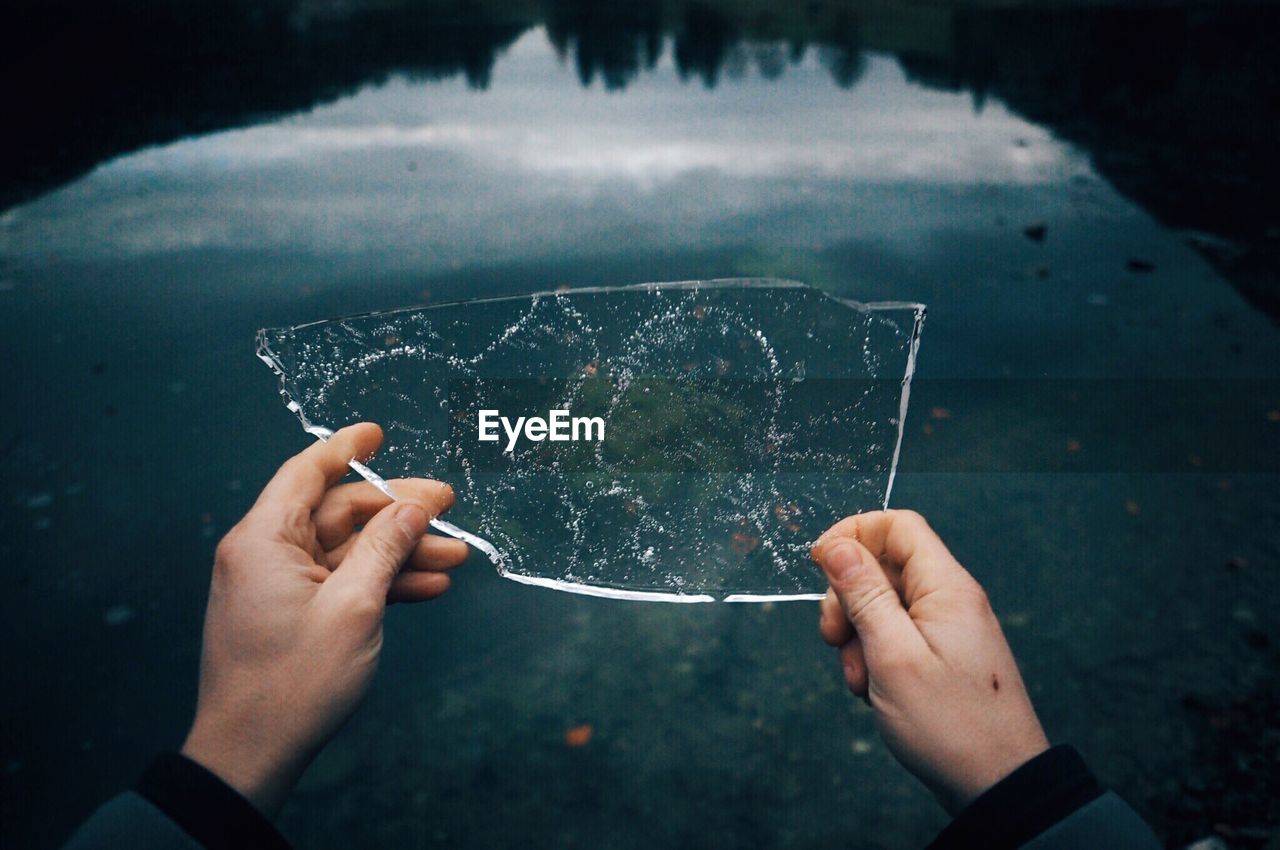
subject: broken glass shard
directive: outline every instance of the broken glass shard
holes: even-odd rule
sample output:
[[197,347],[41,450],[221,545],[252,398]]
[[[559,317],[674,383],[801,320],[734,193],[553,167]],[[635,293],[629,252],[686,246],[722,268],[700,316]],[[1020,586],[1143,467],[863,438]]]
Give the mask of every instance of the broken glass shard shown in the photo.
[[506,578],[553,588],[616,598],[680,601],[808,599],[821,597],[827,584],[807,555],[819,533],[843,516],[886,506],[894,476],[924,308],[913,303],[853,303],[798,283],[769,280],[728,280],[566,290],[529,296],[473,300],[260,331],[257,353],[280,376],[283,398],[308,431],[321,439],[347,424],[370,420],[383,426],[386,442],[375,460],[352,467],[378,486],[395,477],[430,477],[450,482],[457,504],[435,527],[484,551]]

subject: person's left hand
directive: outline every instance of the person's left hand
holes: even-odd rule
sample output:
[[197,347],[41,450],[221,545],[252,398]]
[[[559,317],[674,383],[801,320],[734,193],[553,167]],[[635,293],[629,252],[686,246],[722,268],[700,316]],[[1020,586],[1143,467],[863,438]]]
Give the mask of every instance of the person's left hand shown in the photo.
[[389,601],[423,601],[444,594],[451,582],[445,571],[465,561],[468,549],[460,540],[425,534],[430,519],[452,506],[453,492],[446,484],[419,478],[388,482],[401,501],[394,502],[367,482],[339,485],[351,459],[367,460],[383,441],[380,427],[367,423],[345,428],[289,460],[268,484],[251,510],[222,540],[217,548],[207,612],[196,718],[181,752],[222,778],[268,816],[274,815],[309,762],[354,710],[370,686],[381,650],[385,604]]

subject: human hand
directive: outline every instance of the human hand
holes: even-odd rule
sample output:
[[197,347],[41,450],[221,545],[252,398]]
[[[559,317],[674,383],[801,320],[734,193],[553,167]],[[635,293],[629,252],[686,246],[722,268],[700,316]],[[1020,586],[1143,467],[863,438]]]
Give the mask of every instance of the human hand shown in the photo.
[[838,647],[847,685],[873,708],[879,730],[894,757],[929,787],[949,813],[955,814],[1004,777],[1049,747],[1013,656],[983,589],[961,566],[919,513],[890,509],[845,518],[824,533],[814,545],[811,554],[826,574],[831,586],[821,605],[820,631],[828,644]]
[[381,428],[368,422],[339,430],[326,442],[317,442],[282,466],[245,517],[228,532],[217,547],[205,624],[197,713],[182,752],[222,778],[268,816],[274,815],[309,762],[357,706],[371,683],[382,645],[384,609],[387,601],[422,601],[444,594],[451,581],[443,571],[460,564],[468,556],[466,543],[425,533],[430,519],[452,506],[453,494],[448,485],[419,478],[389,482],[401,501],[394,502],[367,482],[339,485],[352,458],[366,460],[382,442]]

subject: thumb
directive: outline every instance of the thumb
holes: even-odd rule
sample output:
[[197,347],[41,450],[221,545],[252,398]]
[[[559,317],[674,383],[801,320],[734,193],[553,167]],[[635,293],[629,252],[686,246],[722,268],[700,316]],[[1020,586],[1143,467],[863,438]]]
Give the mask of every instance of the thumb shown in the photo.
[[423,507],[413,502],[397,501],[385,507],[366,523],[352,548],[328,582],[335,582],[340,586],[355,586],[359,592],[379,600],[384,600],[396,575],[427,529],[430,517]]
[[859,542],[850,538],[839,537],[815,549],[813,556],[824,571],[842,609],[853,626],[871,665],[872,658],[887,653],[910,652],[927,646],[877,559]]

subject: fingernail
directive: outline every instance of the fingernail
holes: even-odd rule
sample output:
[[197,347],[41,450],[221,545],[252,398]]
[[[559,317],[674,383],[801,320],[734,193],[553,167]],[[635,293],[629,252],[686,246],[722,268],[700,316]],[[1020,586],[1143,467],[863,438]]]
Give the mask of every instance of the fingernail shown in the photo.
[[429,519],[422,507],[412,502],[402,502],[396,508],[393,518],[407,534],[413,537],[421,536],[426,530]]

